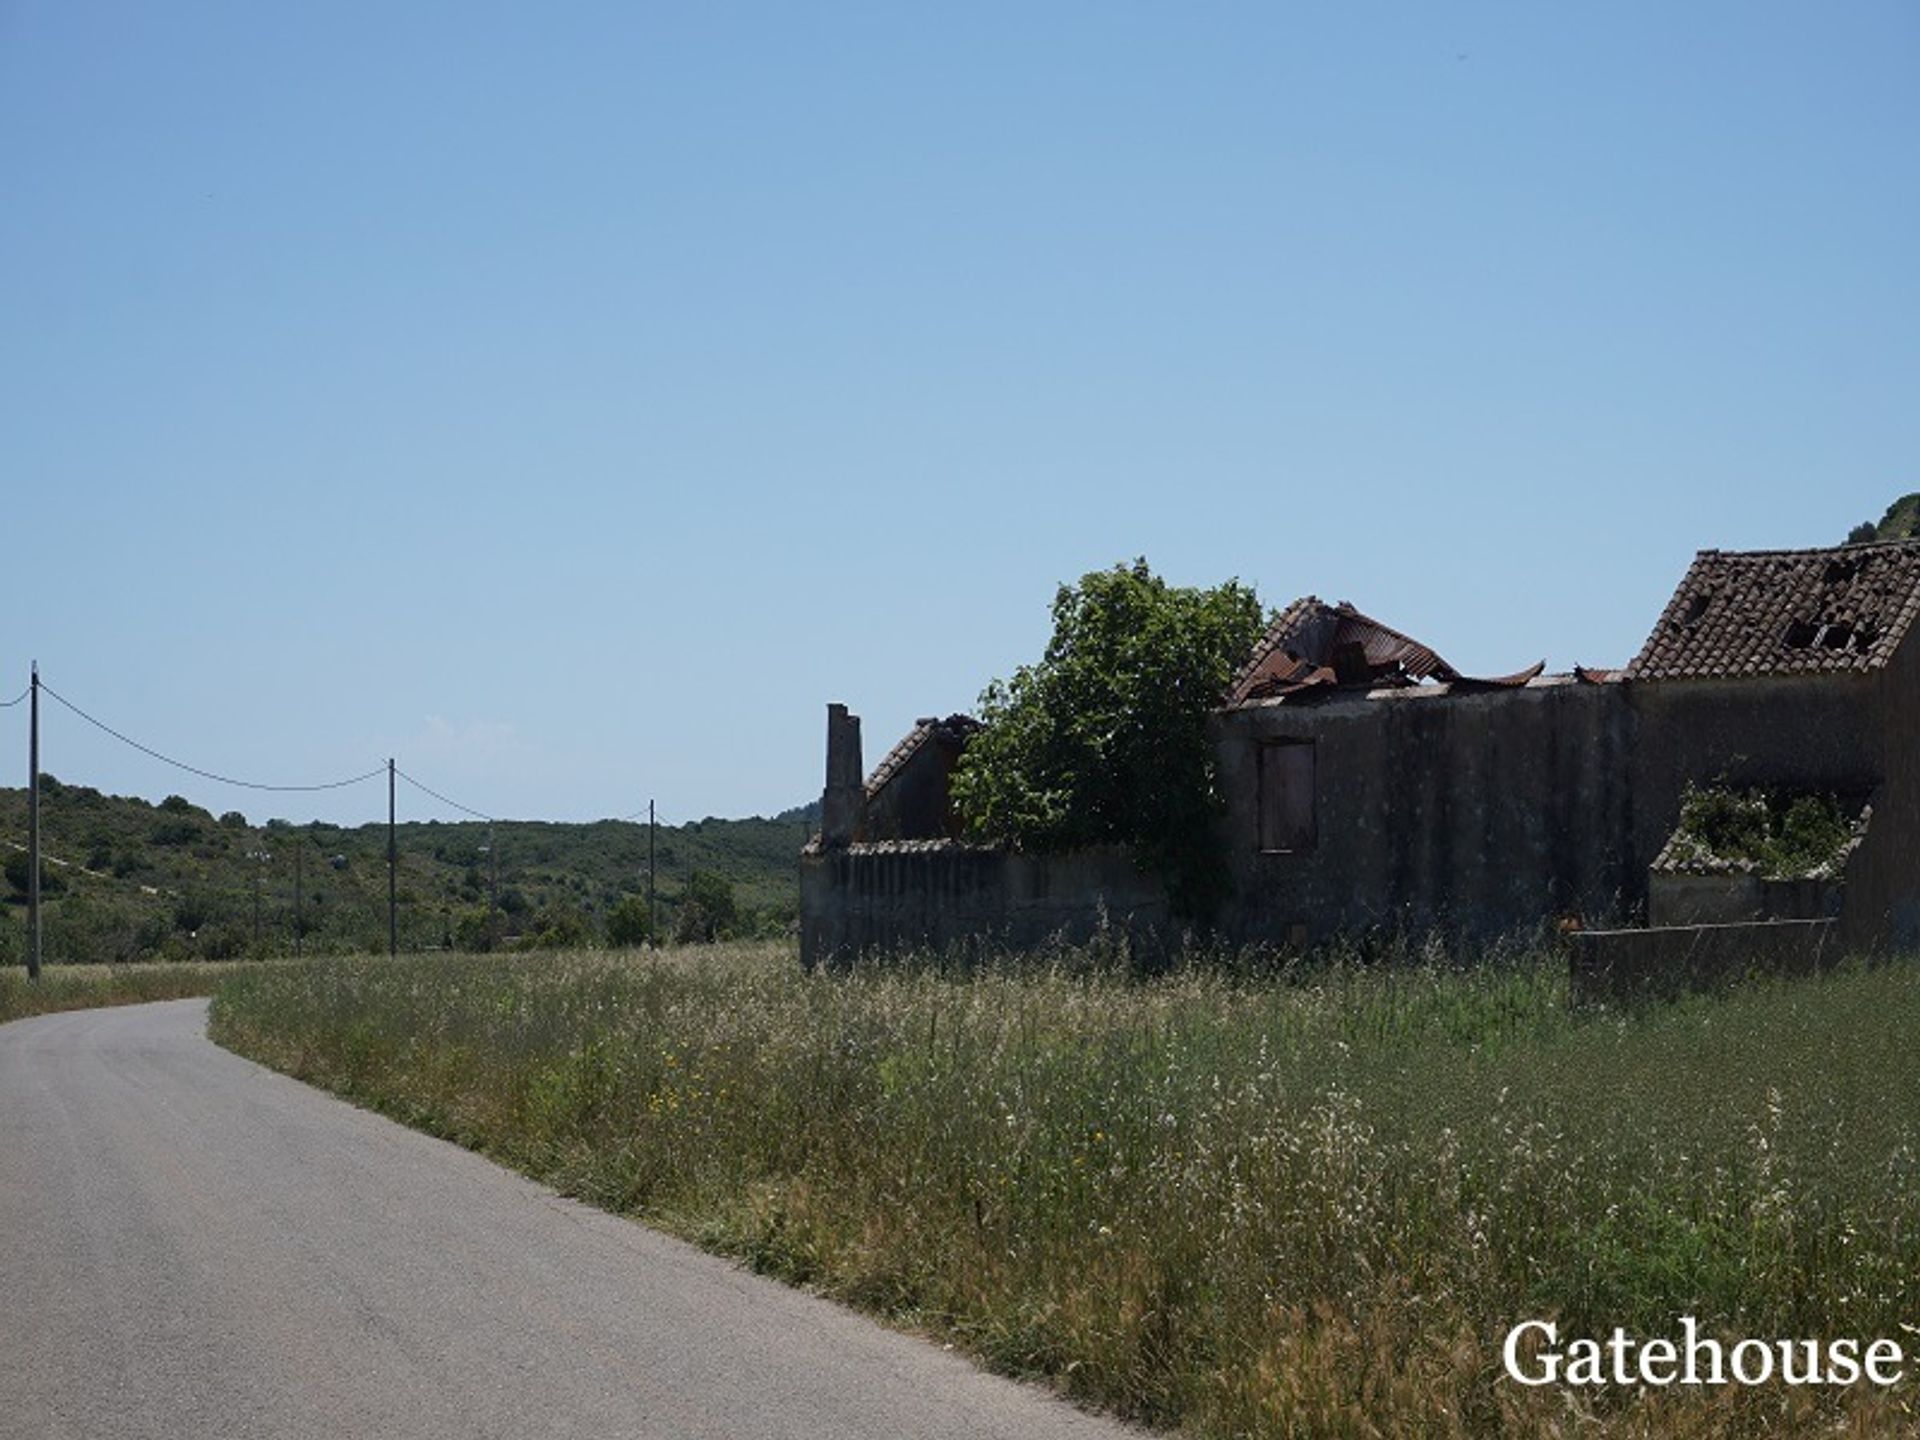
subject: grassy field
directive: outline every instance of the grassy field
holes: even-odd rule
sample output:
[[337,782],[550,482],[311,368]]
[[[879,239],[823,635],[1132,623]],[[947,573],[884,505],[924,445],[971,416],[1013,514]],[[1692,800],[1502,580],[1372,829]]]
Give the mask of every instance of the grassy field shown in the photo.
[[1528,1391],[1500,1377],[1500,1339],[1520,1319],[1555,1318],[1565,1334],[1671,1335],[1683,1313],[1724,1337],[1914,1337],[1920,1282],[1920,968],[1900,963],[1626,1013],[1568,1010],[1559,961],[1520,955],[1461,972],[1438,965],[1234,978],[1207,972],[1136,981],[1069,956],[1056,969],[946,977],[929,970],[807,977],[784,946],[673,951],[658,959],[594,956],[337,961],[236,972],[214,1003],[221,1042],[778,1275],[948,1339],[1008,1373],[1048,1376],[1080,1400],[1203,1435],[1762,1435],[1906,1430],[1910,1390]]
[[57,1011],[211,995],[224,979],[240,967],[230,963],[169,963],[161,964],[91,965],[46,965],[38,982],[29,982],[23,969],[15,967],[0,968],[0,1022]]

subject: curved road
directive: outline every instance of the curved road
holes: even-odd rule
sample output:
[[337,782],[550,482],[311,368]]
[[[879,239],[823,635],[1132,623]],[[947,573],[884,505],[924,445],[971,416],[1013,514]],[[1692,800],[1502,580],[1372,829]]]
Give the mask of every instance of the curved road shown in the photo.
[[0,1437],[120,1437],[369,1437],[731,1437],[903,1440],[918,1437],[1111,1437],[1133,1434],[810,1296],[766,1281],[635,1224],[563,1199],[465,1150],[403,1128],[229,1054],[205,1039],[203,1000],[46,1016],[0,1025]]

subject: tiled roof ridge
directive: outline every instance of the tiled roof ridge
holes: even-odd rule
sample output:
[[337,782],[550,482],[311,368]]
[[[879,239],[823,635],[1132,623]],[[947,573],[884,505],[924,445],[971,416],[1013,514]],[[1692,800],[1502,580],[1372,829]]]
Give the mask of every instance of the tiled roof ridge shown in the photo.
[[1905,539],[1844,543],[1826,546],[1759,549],[1724,549],[1716,547],[1703,548],[1695,551],[1696,558],[1710,556],[1724,558],[1798,558],[1818,556],[1829,556],[1875,550],[1920,547],[1920,536]]

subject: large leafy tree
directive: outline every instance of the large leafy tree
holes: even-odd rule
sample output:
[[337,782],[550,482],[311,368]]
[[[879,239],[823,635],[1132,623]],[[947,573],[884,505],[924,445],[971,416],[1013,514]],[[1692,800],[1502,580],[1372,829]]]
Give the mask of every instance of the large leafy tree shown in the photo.
[[1212,588],[1170,587],[1141,558],[1060,587],[1053,603],[1053,635],[1041,660],[989,685],[980,702],[985,728],[972,739],[953,776],[953,796],[971,837],[1041,853],[1105,844],[1124,845],[1142,868],[1162,875],[1178,913],[1204,919],[1225,895],[1228,880],[1215,824],[1222,809],[1205,722],[1262,632],[1266,618],[1253,591],[1234,580]]

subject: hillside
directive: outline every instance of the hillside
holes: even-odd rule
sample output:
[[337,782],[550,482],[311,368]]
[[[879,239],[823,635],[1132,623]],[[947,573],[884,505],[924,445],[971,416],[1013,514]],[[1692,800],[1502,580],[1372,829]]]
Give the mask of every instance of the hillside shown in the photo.
[[[294,950],[296,882],[304,949],[318,951],[386,948],[386,827],[250,822],[237,811],[218,817],[175,795],[156,805],[42,777],[44,953],[49,962],[229,958]],[[646,891],[648,833],[645,823],[609,820],[590,823],[503,821],[490,827],[497,850],[498,919],[489,919],[490,860],[487,822],[411,822],[398,825],[400,942],[403,950],[601,943],[608,938],[608,917],[625,900],[628,939]],[[784,934],[798,914],[797,851],[807,835],[811,807],[798,807],[772,819],[704,820],[655,832],[659,935]],[[0,855],[7,862],[0,892],[0,964],[20,960],[25,930],[27,809],[25,789],[0,789]]]
[[1854,544],[1904,540],[1920,537],[1920,493],[1910,493],[1901,496],[1892,502],[1879,522],[1866,521],[1854,527],[1847,537],[1847,544]]

